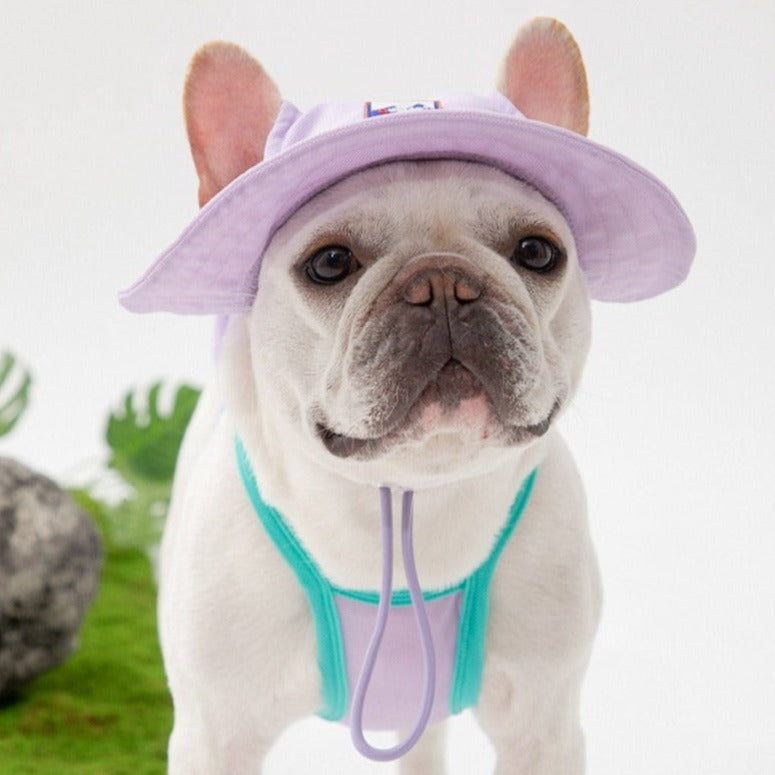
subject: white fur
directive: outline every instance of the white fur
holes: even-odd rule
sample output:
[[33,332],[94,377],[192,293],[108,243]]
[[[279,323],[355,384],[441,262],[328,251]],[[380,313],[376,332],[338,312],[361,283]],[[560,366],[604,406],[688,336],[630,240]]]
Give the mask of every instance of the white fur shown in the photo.
[[[565,407],[577,386],[589,339],[588,303],[569,228],[557,209],[534,190],[488,167],[436,161],[427,165],[395,164],[361,173],[317,196],[279,229],[265,257],[253,312],[230,320],[219,364],[219,381],[205,390],[182,449],[161,557],[160,625],[164,657],[175,705],[175,726],[170,745],[169,775],[245,775],[258,772],[264,754],[289,722],[316,711],[321,701],[314,630],[303,592],[256,519],[239,480],[234,453],[234,432],[242,437],[265,499],[280,510],[330,580],[345,587],[378,588],[380,553],[377,484],[415,488],[416,552],[421,581],[430,589],[459,581],[484,560],[523,478],[539,464],[535,490],[516,533],[505,550],[493,580],[484,681],[477,716],[498,751],[498,775],[578,775],[583,772],[583,741],[578,718],[579,690],[598,617],[600,597],[597,569],[588,533],[582,487],[570,454],[554,429],[531,442],[508,447],[488,431],[497,422],[476,400],[450,412],[427,410],[422,428],[370,460],[338,459],[324,448],[309,418],[318,412],[355,435],[369,425],[375,400],[353,369],[353,351],[365,324],[377,316],[386,291],[416,258],[430,256],[475,267],[495,294],[502,294],[529,325],[539,352],[518,410],[529,424],[539,421],[559,394]],[[322,233],[330,243],[344,239],[341,223],[357,223],[363,234],[354,239],[382,241],[378,257],[365,258],[361,279],[335,304],[316,288],[308,289],[295,267]],[[516,217],[548,226],[567,248],[567,264],[559,275],[549,280],[516,268],[483,237]],[[431,729],[422,745],[402,762],[404,773],[441,773],[439,733]],[[395,585],[405,584],[401,565],[395,565]]]

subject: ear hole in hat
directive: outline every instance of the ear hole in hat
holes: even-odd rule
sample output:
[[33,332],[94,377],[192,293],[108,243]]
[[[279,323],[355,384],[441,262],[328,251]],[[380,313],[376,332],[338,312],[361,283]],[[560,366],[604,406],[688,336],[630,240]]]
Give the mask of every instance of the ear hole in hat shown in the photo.
[[498,89],[528,118],[549,123],[586,135],[588,130],[589,104],[586,74],[578,45],[567,28],[555,19],[543,17],[532,20],[519,30],[507,54],[498,83]]
[[193,158],[199,180],[199,203],[202,207],[219,191],[239,175],[262,160],[266,140],[280,108],[281,98],[277,87],[258,62],[236,44],[216,41],[207,44],[198,50],[191,61],[184,91],[184,106],[186,125]]

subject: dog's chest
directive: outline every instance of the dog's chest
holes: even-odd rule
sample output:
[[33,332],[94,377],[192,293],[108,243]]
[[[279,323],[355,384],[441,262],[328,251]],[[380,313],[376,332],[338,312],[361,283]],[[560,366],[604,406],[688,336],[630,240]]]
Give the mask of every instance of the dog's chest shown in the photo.
[[[354,688],[361,678],[372,639],[380,596],[378,592],[341,589],[328,580],[279,512],[263,501],[244,448],[238,445],[237,459],[244,488],[261,525],[293,572],[305,593],[315,627],[322,692],[322,707],[318,713],[325,719],[349,722]],[[529,500],[536,475],[535,470],[520,487],[488,557],[474,572],[449,588],[423,592],[435,656],[435,687],[430,722],[436,722],[477,703],[483,675],[490,583],[502,551],[510,539]],[[392,592],[389,614],[378,657],[370,677],[363,715],[363,727],[371,729],[409,729],[415,724],[418,711],[423,703],[426,680],[421,644],[418,636],[417,613],[407,590]]]

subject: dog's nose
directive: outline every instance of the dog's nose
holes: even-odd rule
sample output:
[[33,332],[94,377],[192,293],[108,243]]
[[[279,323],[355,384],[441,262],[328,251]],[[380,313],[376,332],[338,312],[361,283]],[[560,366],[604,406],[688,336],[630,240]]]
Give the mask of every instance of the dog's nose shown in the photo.
[[477,300],[482,292],[481,282],[459,267],[427,267],[419,271],[407,280],[403,288],[403,298],[409,304],[419,306],[432,306],[436,304],[466,304]]

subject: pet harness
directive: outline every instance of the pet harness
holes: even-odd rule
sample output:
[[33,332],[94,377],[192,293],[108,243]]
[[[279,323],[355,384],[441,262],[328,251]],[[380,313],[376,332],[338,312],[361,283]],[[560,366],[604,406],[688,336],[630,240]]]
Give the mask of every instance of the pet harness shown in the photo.
[[[241,442],[236,442],[237,465],[249,500],[264,529],[294,573],[307,598],[315,626],[323,703],[318,715],[325,719],[349,723],[356,748],[370,758],[384,761],[401,757],[419,738],[426,724],[435,722],[476,704],[481,687],[491,579],[497,563],[529,500],[537,473],[535,469],[523,482],[486,560],[469,576],[443,590],[421,591],[415,570],[412,543],[412,492],[403,493],[402,534],[403,555],[409,589],[392,591],[392,531],[391,492],[388,487],[380,488],[383,552],[383,576],[381,592],[344,589],[330,583],[279,512],[262,500],[257,481]],[[392,749],[374,749],[363,739],[363,727],[371,729],[413,730],[408,739]]]

